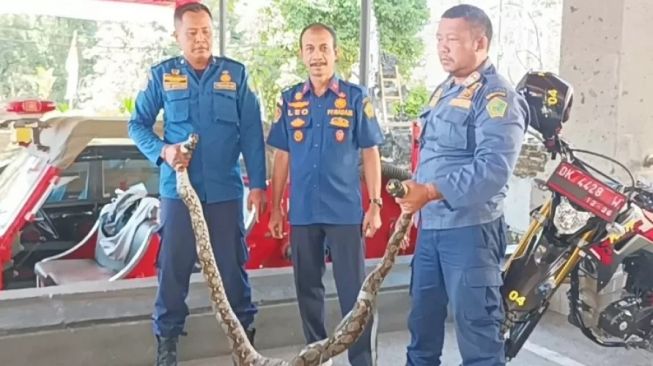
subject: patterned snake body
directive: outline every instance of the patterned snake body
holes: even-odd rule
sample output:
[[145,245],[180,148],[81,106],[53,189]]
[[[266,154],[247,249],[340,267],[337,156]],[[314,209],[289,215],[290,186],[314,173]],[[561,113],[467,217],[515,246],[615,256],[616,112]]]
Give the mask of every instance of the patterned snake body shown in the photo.
[[[362,334],[373,313],[376,297],[383,281],[393,266],[402,241],[409,228],[412,218],[411,214],[402,214],[388,243],[382,261],[369,273],[361,287],[357,300],[353,308],[343,319],[336,328],[333,335],[323,340],[307,345],[290,361],[267,358],[257,352],[248,339],[244,329],[230,306],[215,259],[201,203],[191,184],[187,171],[183,169],[176,169],[177,190],[182,200],[189,209],[192,227],[196,242],[196,250],[204,277],[208,284],[211,301],[218,321],[228,338],[234,359],[239,366],[317,366],[348,349]],[[396,196],[403,196],[405,192],[400,182],[392,179],[387,188],[390,193]],[[182,146],[182,151],[190,155],[196,146],[198,139],[197,135],[192,135]]]

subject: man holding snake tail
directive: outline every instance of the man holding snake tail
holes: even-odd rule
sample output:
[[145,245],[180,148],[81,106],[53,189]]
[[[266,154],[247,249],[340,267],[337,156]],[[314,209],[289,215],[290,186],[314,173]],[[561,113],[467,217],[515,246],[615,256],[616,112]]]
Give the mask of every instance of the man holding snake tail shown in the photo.
[[526,102],[497,71],[487,56],[492,36],[492,25],[484,11],[471,5],[457,5],[444,12],[437,31],[438,52],[442,66],[450,75],[434,92],[428,107],[421,116],[423,126],[420,141],[420,158],[414,181],[407,181],[408,195],[397,201],[405,212],[419,212],[417,243],[412,265],[411,308],[408,319],[411,341],[407,349],[407,364],[411,366],[440,366],[448,301],[452,306],[458,345],[464,366],[505,366],[504,345],[499,331],[504,316],[500,291],[502,280],[500,264],[506,251],[506,234],[503,216],[503,206],[508,180],[515,166],[525,132],[528,113]]

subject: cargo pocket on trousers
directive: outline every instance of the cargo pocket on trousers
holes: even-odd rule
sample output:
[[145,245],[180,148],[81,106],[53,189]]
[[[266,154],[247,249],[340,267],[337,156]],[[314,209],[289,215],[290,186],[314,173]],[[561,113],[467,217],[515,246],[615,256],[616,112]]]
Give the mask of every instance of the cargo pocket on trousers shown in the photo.
[[477,325],[483,325],[496,323],[503,318],[503,313],[500,289],[502,282],[501,275],[497,268],[487,267],[473,268],[466,271],[464,275],[464,280],[465,292],[469,298],[464,299],[463,306],[463,311],[465,319]]

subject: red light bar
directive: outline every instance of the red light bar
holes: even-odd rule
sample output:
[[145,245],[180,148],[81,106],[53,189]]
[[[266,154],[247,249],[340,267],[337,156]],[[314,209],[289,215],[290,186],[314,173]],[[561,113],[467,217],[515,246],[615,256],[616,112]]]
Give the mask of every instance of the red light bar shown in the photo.
[[43,114],[52,111],[57,107],[53,101],[31,100],[23,100],[21,101],[17,101],[9,102],[6,111],[15,113],[20,114]]

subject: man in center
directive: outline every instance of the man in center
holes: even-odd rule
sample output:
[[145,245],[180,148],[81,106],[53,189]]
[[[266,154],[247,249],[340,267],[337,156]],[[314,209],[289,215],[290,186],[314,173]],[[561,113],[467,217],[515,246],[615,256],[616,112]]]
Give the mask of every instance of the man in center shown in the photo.
[[[283,212],[281,198],[290,173],[290,199],[289,222],[291,226],[290,241],[297,297],[306,342],[311,343],[326,338],[323,276],[325,271],[325,248],[329,249],[341,311],[344,316],[352,309],[365,277],[364,264],[365,254],[363,236],[372,237],[381,225],[381,173],[378,147],[384,139],[365,88],[339,79],[335,74],[335,64],[338,55],[336,33],[328,26],[318,22],[305,27],[300,36],[300,54],[309,74],[309,79],[284,91],[278,103],[275,117],[267,142],[276,149],[273,161],[272,190],[272,209],[269,228],[275,238],[281,238]],[[349,350],[349,360],[352,366],[372,366],[371,327],[369,323],[360,338]],[[367,211],[363,213],[359,164],[362,155],[365,184],[370,200]]]

